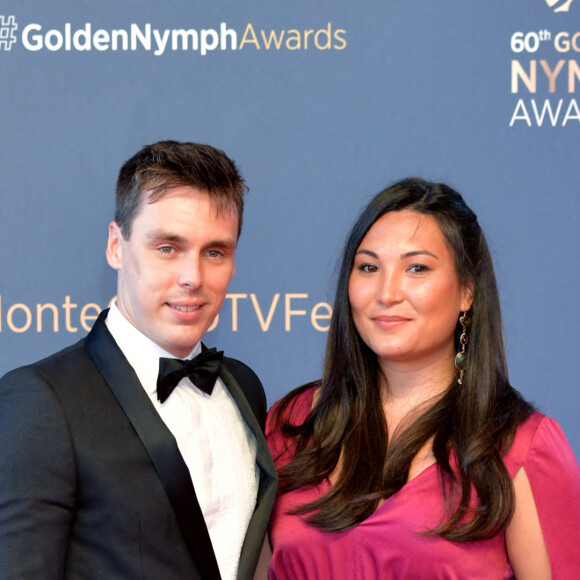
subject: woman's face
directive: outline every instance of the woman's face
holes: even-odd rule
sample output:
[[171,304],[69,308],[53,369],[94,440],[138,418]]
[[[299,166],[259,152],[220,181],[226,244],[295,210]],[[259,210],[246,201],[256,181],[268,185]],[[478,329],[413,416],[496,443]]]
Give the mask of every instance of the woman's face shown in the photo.
[[454,354],[454,333],[460,312],[470,309],[473,295],[472,288],[462,285],[458,278],[452,254],[435,218],[410,210],[386,213],[373,224],[357,250],[349,281],[349,296],[354,323],[362,339],[377,356],[381,366],[412,369],[448,360],[452,365]]

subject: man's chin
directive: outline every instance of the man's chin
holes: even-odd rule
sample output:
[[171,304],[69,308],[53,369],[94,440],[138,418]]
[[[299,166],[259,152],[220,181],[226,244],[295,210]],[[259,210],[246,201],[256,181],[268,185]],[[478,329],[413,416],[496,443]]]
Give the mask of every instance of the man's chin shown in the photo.
[[197,333],[186,339],[172,342],[168,343],[165,349],[172,354],[181,358],[186,358],[192,351],[200,341],[204,335]]

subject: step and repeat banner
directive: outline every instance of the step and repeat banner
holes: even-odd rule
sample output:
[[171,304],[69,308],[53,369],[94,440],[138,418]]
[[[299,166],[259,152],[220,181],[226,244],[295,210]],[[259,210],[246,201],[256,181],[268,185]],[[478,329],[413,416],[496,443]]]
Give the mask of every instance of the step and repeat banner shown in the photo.
[[40,358],[81,338],[115,295],[116,277],[105,261],[106,232],[114,211],[114,185],[120,165],[144,145],[164,139],[197,141],[221,148],[238,163],[250,187],[236,271],[222,311],[205,341],[250,364],[263,379],[270,404],[293,387],[319,377],[329,321],[338,253],[355,216],[373,195],[396,179],[412,175],[448,183],[459,190],[477,213],[489,239],[500,286],[511,381],[523,394],[562,424],[576,453],[580,455],[580,316],[577,304],[580,294],[580,172],[580,0],[464,0],[395,2],[390,0],[246,1],[61,0],[58,4],[26,0],[5,0],[0,8],[0,373]]

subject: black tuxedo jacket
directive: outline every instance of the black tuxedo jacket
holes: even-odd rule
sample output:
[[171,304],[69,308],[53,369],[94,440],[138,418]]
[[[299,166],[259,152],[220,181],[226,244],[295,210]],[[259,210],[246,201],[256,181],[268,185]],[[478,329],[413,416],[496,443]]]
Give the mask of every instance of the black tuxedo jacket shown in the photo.
[[[82,578],[179,580],[184,579],[219,579],[219,572],[212,546],[188,471],[173,436],[163,422],[107,328],[102,314],[87,337],[74,345],[38,363],[12,371],[0,379],[0,579],[78,579]],[[257,438],[257,463],[261,472],[257,503],[242,549],[238,579],[251,580],[260,553],[276,491],[276,472],[263,435],[266,407],[264,391],[258,378],[246,365],[226,357],[219,375],[236,401],[244,419]]]

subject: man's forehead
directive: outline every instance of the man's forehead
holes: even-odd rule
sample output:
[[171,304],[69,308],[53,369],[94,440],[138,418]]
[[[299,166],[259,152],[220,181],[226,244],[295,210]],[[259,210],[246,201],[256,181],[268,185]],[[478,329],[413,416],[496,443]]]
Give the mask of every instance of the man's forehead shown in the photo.
[[237,214],[237,207],[234,201],[222,194],[201,189],[188,185],[177,185],[166,187],[149,187],[143,190],[141,204],[139,205],[152,204],[169,197],[176,197],[200,199],[209,201],[210,205],[218,214],[227,213]]

